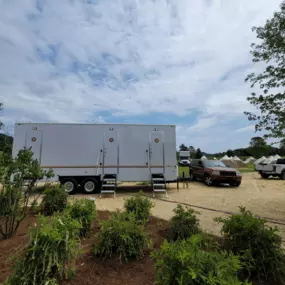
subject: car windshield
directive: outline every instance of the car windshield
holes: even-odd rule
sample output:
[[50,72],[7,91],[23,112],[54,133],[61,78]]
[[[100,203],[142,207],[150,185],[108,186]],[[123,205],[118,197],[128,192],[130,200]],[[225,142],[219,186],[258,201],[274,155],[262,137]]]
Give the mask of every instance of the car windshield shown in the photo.
[[204,160],[203,162],[206,168],[207,167],[222,167],[226,168],[227,167],[222,161],[210,160]]

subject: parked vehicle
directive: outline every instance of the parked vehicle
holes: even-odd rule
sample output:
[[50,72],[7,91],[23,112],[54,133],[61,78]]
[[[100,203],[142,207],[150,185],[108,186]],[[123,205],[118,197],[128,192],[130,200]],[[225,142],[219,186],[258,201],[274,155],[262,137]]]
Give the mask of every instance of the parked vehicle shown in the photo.
[[216,160],[206,160],[192,159],[190,167],[190,179],[194,181],[198,179],[203,180],[206,185],[209,186],[216,185],[222,183],[227,183],[234,187],[239,187],[241,183],[242,179],[240,172],[233,168],[227,167],[222,161]]
[[256,164],[255,166],[255,170],[258,171],[262,178],[269,178],[270,176],[274,177],[278,177],[283,180],[285,180],[285,159],[278,159],[275,164]]
[[179,154],[179,165],[182,166],[189,166],[190,164],[190,151],[180,151]]
[[165,183],[177,180],[176,143],[175,125],[142,125],[120,124],[51,124],[29,123],[16,123],[15,128],[15,133],[13,149],[13,156],[17,154],[20,149],[31,147],[35,158],[39,161],[42,168],[47,169],[53,169],[57,179],[64,185],[68,193],[73,193],[80,185],[86,193],[98,192],[101,188],[101,193],[115,193],[117,181],[152,181],[154,192],[166,192]]

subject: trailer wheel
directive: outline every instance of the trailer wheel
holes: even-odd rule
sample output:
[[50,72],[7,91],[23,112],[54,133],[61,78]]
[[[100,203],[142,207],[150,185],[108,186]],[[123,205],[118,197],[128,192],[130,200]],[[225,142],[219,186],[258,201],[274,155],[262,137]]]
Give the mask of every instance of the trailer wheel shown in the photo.
[[75,192],[78,186],[78,184],[76,180],[71,178],[69,179],[64,179],[61,184],[62,184],[64,188],[66,193],[71,194]]
[[280,179],[285,180],[285,170],[283,170],[280,176]]
[[82,183],[82,184],[84,192],[90,194],[95,192],[99,190],[99,186],[97,180],[96,180],[92,178],[89,178],[85,179]]

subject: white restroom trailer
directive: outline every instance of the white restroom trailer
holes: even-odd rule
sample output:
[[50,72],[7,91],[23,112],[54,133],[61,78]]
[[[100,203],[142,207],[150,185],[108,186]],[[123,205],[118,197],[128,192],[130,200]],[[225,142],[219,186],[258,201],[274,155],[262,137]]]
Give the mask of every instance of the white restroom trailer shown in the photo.
[[86,193],[96,192],[107,193],[115,193],[117,181],[124,182],[151,181],[155,192],[166,192],[165,183],[177,180],[176,152],[176,133],[174,125],[146,125],[124,124],[71,124],[37,123],[15,123],[13,154],[14,158],[20,149],[31,147],[34,154],[34,158],[38,160],[43,169],[52,169],[56,177],[65,187],[67,192],[73,193],[80,185]]

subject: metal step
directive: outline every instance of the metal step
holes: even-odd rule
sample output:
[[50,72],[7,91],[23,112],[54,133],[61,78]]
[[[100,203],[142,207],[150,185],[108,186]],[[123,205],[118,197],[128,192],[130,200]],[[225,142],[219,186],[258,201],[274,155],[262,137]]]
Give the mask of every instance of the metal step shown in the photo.
[[164,175],[160,173],[156,173],[158,174],[152,174],[151,180],[152,179],[153,194],[153,198],[155,198],[155,193],[165,193],[167,198],[168,196]]
[[100,198],[101,200],[102,194],[114,194],[114,199],[116,194],[117,180],[117,175],[115,174],[107,174],[103,176],[101,187],[100,196]]
[[164,189],[155,189],[152,191],[157,192],[166,192],[166,190]]

